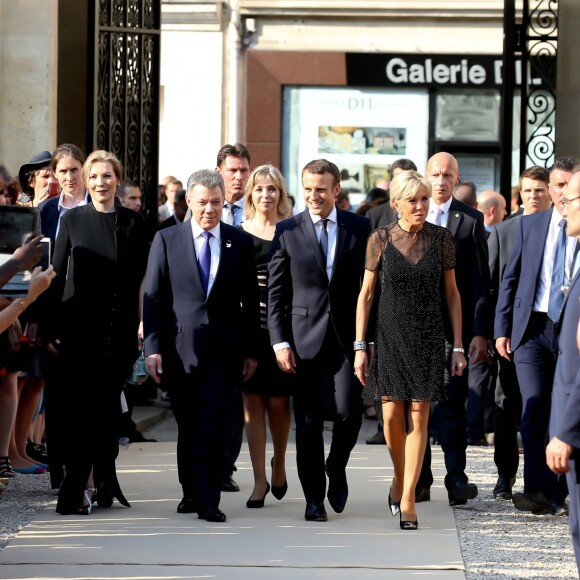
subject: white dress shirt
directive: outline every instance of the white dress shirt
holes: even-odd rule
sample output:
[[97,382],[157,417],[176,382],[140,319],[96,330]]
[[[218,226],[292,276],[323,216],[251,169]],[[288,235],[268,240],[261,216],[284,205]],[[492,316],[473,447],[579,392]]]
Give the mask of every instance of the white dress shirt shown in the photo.
[[[337,211],[335,206],[327,217],[328,221],[327,223],[328,243],[326,270],[329,280],[331,279],[332,272],[337,239]],[[320,242],[322,231],[322,216],[310,214],[315,230],[318,242]]]
[[[559,223],[563,219],[554,206],[546,239],[542,264],[534,298],[533,311],[547,313],[549,300],[551,281],[557,241],[560,231]],[[565,281],[570,281],[572,265],[577,239],[567,235],[567,243],[565,265]]]
[[437,216],[438,210],[442,211],[440,223],[441,227],[446,227],[451,203],[453,198],[451,196],[448,200],[441,205],[437,205],[433,199],[434,198],[430,198],[429,203],[429,209],[428,214],[426,220],[430,223],[434,224]]
[[[221,250],[221,236],[220,225],[218,222],[218,225],[209,231],[212,235],[209,239],[211,258],[210,273],[208,283],[208,289],[207,294],[210,294],[218,269]],[[203,246],[206,242],[206,241],[202,234],[204,231],[194,219],[190,219],[196,256],[198,260]]]

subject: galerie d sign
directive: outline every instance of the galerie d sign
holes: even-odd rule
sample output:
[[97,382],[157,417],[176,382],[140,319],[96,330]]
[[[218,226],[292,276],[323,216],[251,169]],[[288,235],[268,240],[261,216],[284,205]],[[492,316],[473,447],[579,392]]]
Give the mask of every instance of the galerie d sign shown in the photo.
[[[499,88],[503,82],[503,62],[501,56],[485,55],[406,55],[346,53],[347,73],[347,85],[352,86],[380,86],[407,87],[411,86],[430,87],[436,86],[484,88]],[[521,61],[517,60],[515,64],[515,77],[516,85],[521,85]],[[531,84],[537,85],[541,84],[541,78],[531,78]]]

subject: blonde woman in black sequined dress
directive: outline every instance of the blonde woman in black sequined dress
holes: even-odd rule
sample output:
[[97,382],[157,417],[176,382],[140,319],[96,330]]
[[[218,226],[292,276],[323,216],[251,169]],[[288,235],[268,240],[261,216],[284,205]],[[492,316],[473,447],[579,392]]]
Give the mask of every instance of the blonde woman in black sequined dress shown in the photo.
[[[461,337],[461,305],[455,279],[455,251],[452,235],[447,229],[426,222],[431,194],[430,181],[414,171],[406,171],[395,176],[391,184],[391,204],[399,216],[399,221],[374,231],[368,239],[365,275],[357,306],[355,354],[355,368],[357,376],[365,386],[363,397],[382,401],[385,436],[395,472],[388,499],[392,516],[399,515],[401,529],[412,530],[418,527],[415,505],[415,487],[419,476],[428,435],[427,427],[431,402],[444,398],[445,345],[442,301],[446,301],[454,336],[454,349],[451,372],[460,375],[466,366]],[[374,338],[374,346],[365,343],[366,336]]]

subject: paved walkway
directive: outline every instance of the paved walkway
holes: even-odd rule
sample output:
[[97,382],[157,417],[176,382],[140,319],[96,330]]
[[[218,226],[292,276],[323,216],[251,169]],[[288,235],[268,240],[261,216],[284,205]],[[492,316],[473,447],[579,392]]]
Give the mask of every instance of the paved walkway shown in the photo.
[[229,519],[225,524],[208,523],[193,516],[176,514],[176,506],[181,497],[176,471],[175,442],[134,444],[122,449],[118,461],[118,471],[122,487],[133,507],[128,510],[115,503],[112,509],[95,509],[90,517],[65,517],[54,514],[54,504],[28,525],[0,554],[0,579],[37,579],[44,578],[89,579],[166,580],[196,578],[271,580],[286,579],[397,579],[425,576],[450,580],[464,578],[463,565],[452,510],[448,505],[442,482],[442,455],[436,446],[432,452],[436,483],[432,490],[432,502],[418,505],[419,531],[400,531],[397,519],[389,515],[386,498],[392,470],[384,447],[364,445],[364,438],[377,423],[366,422],[366,427],[354,452],[347,473],[351,492],[344,514],[335,514],[328,505],[329,521],[325,523],[308,523],[303,519],[304,503],[295,468],[295,446],[290,444],[288,454],[289,493],[281,502],[268,495],[264,509],[249,510],[244,506],[252,486],[252,473],[246,445],[239,459],[236,479],[243,489],[240,493],[223,493],[221,507]]

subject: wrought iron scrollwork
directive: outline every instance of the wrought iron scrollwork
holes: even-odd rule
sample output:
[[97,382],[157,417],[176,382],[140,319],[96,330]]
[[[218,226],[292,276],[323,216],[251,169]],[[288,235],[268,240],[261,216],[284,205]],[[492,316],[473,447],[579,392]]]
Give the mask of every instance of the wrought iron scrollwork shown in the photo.
[[558,0],[532,0],[531,7],[529,0],[524,0],[523,17],[525,40],[523,64],[529,66],[524,66],[522,92],[522,153],[522,163],[526,165],[535,164],[548,167],[553,163],[555,148],[556,73],[557,57]]
[[96,89],[94,147],[113,151],[124,164],[126,178],[138,183],[144,195],[145,212],[156,214],[157,203],[158,123],[160,44],[160,0],[98,0],[97,7],[97,52],[95,78]]

